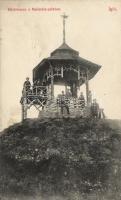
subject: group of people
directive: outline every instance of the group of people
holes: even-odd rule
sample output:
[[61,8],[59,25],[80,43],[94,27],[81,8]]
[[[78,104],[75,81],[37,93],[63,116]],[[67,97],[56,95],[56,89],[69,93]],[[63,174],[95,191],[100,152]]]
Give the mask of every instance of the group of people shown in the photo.
[[[70,91],[68,89],[65,95],[64,91],[62,91],[62,93],[58,95],[57,102],[58,106],[59,105],[61,109],[61,113],[62,115],[64,114],[64,110],[65,108],[68,115],[70,114],[69,106],[70,100],[72,96]],[[101,118],[101,114],[100,110],[99,105],[96,100],[97,99],[93,99],[92,101],[92,95],[90,90],[89,92],[89,96],[88,96],[90,111],[90,113],[93,118]],[[81,92],[79,97],[74,100],[78,102],[76,102],[75,101],[74,107],[76,107],[77,105],[76,103],[78,103],[78,109],[79,108],[84,109],[86,105],[85,97],[84,96],[83,92]]]
[[31,83],[31,81],[30,83],[29,77],[27,77],[25,83],[24,81],[23,88],[25,90],[22,90],[26,92],[26,94],[37,94],[35,95],[41,94],[45,95],[47,91],[46,88],[47,87],[41,87],[45,85],[44,84],[41,86],[40,80],[36,80],[33,84],[33,88]]
[[[71,91],[69,89],[66,91],[66,95],[63,90],[62,93],[58,95],[57,99],[57,103],[60,107],[61,109],[61,113],[63,116],[64,112],[64,109],[66,109],[68,116],[70,113],[69,107],[70,101],[72,97]],[[77,103],[76,101],[78,101],[79,106],[82,108],[86,107],[85,106],[85,98],[83,94],[83,92],[81,92],[79,98],[77,99],[78,98],[73,98],[74,102],[74,106],[76,109]]]
[[[92,101],[92,95],[91,91],[89,91],[88,96],[88,104],[90,108],[90,113],[93,118],[101,118],[101,114],[99,104],[98,104],[96,99],[93,99]],[[80,98],[79,96],[80,103],[82,106],[83,109],[85,106],[85,101],[83,93],[81,91]]]
[[[40,94],[44,95],[48,92],[47,91],[46,87],[41,87],[40,88],[41,84],[39,80],[36,80],[33,84],[33,88],[29,79],[29,77],[27,77],[26,80],[23,85],[23,91],[25,91],[27,95],[28,94],[33,94],[40,95]],[[70,114],[69,105],[70,101],[72,97],[72,94],[70,89],[67,89],[66,93],[65,94],[63,90],[62,93],[58,95],[57,102],[61,109],[61,113],[63,116],[64,112],[65,108],[68,115]],[[92,102],[92,96],[91,91],[89,91],[88,98],[89,105],[90,109],[91,116],[94,118],[100,118],[101,113],[100,112],[99,104],[97,102],[94,98]],[[78,109],[79,108],[84,109],[86,105],[85,97],[84,96],[83,92],[81,92],[79,97],[77,98],[73,98],[74,102],[74,107],[76,107],[78,103]],[[45,86],[44,83],[43,86]]]

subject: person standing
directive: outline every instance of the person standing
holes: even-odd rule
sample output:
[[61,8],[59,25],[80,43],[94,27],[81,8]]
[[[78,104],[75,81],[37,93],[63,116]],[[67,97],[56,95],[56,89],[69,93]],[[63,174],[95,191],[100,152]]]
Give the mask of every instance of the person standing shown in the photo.
[[60,96],[60,100],[61,112],[62,116],[63,114],[64,109],[65,107],[68,115],[70,114],[69,109],[68,103],[66,98],[66,94],[65,96],[64,91],[62,91],[62,94]]
[[91,114],[93,118],[99,118],[99,112],[100,108],[99,110],[99,105],[96,100],[97,99],[94,99],[92,104],[91,107]]
[[72,96],[70,89],[67,89],[66,96],[66,97],[70,99]]
[[82,108],[86,107],[85,106],[85,98],[83,94],[83,92],[81,92],[79,98],[78,98],[81,109]]
[[36,87],[36,94],[38,95],[42,94],[42,90],[40,86],[41,86],[40,80],[37,80]]
[[29,93],[28,92],[30,91],[31,85],[30,80],[29,82],[29,77],[27,77],[25,82],[24,83],[23,87],[25,92]]

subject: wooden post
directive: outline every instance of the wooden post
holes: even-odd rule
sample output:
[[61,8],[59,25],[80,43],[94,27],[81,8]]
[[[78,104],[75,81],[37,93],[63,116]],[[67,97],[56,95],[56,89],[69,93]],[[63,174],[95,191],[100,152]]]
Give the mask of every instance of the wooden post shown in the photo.
[[27,118],[27,96],[25,88],[24,87],[22,94],[23,101],[22,104],[22,121]]
[[22,122],[24,119],[24,105],[22,103]]
[[54,82],[53,69],[51,65],[51,99],[53,99],[54,95]]
[[65,94],[67,94],[67,83],[65,83]]
[[88,73],[88,69],[86,72],[85,82],[86,88],[86,97],[87,105],[89,108],[89,86]]
[[78,65],[78,82],[80,79],[80,67]]
[[22,108],[22,121],[27,118],[27,106],[23,101]]
[[63,79],[63,65],[61,68],[61,76]]
[[27,116],[27,105],[25,105],[25,111],[24,112],[25,116],[24,116],[26,120]]
[[77,98],[77,83],[73,83],[73,95],[72,93],[73,97]]

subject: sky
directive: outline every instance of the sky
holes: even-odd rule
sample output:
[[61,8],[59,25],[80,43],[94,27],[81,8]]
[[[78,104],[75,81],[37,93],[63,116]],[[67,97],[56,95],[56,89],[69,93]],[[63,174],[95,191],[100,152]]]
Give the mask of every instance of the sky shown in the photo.
[[[11,1],[13,0],[6,1],[0,0],[0,77],[0,105],[1,121],[0,119],[1,130],[14,123],[21,121],[21,107],[20,102],[22,87],[26,77],[30,76],[30,80],[32,80],[32,70],[42,59],[48,57],[53,50],[59,47],[62,43],[62,20],[61,16],[64,12],[69,16],[66,23],[66,43],[71,47],[79,52],[81,57],[93,62],[102,66],[102,67],[96,75],[90,82],[90,88],[100,105],[104,110],[107,118],[117,119],[121,119],[121,0],[91,0],[93,1],[85,0],[31,0]],[[55,87],[56,93],[61,90],[59,87]],[[84,91],[84,85],[80,90]],[[46,9],[46,11],[42,11],[42,8]],[[12,11],[15,9],[20,9],[17,11]],[[53,11],[49,9],[54,7]]]

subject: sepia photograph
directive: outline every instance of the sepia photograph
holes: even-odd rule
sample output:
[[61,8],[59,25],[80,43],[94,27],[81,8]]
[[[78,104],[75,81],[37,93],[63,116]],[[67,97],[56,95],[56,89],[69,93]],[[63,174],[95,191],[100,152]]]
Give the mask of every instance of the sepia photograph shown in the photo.
[[121,200],[121,0],[25,0],[0,0],[0,200]]

